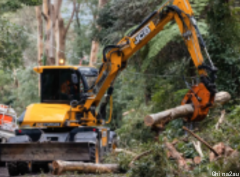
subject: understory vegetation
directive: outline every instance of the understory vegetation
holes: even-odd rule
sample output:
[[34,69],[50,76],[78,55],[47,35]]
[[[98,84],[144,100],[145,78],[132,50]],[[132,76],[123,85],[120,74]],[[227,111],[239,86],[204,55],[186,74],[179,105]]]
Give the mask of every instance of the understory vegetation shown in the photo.
[[[199,81],[195,68],[176,24],[171,22],[152,40],[129,60],[127,68],[120,74],[116,82],[113,97],[113,120],[110,127],[118,133],[118,147],[128,150],[137,154],[150,150],[150,154],[135,162],[133,167],[129,168],[129,164],[134,157],[125,153],[111,154],[105,159],[105,163],[119,163],[126,176],[133,177],[146,177],[177,176],[192,177],[197,176],[202,177],[211,176],[212,171],[223,172],[240,172],[240,158],[223,158],[216,161],[210,162],[209,157],[209,149],[202,145],[204,156],[200,164],[191,166],[191,170],[187,171],[179,168],[176,161],[168,157],[166,150],[165,142],[172,142],[177,139],[176,149],[187,159],[192,159],[198,155],[192,143],[195,139],[187,134],[181,127],[186,126],[193,126],[194,132],[206,141],[212,146],[221,142],[240,152],[240,138],[239,134],[240,116],[240,7],[238,0],[190,0],[199,28],[205,40],[212,59],[218,69],[216,84],[219,91],[228,91],[232,97],[230,102],[222,106],[211,109],[209,114],[203,121],[190,125],[182,120],[175,120],[166,125],[161,133],[156,135],[155,130],[145,126],[143,120],[146,115],[159,112],[180,105],[181,101],[188,90],[185,81],[192,85]],[[6,11],[0,11],[0,103],[11,105],[20,114],[29,104],[39,102],[38,76],[32,69],[37,63],[37,39],[30,36],[36,35],[37,24],[32,22],[30,16],[35,20],[34,5],[34,0],[29,0],[28,6],[20,0],[16,1],[5,0],[0,3]],[[111,44],[115,44],[125,35],[138,26],[139,23],[153,11],[160,7],[164,0],[110,0],[105,7],[97,12],[97,0],[80,1],[76,1],[89,9],[85,13],[84,8],[79,11],[79,17],[83,19],[80,25],[75,18],[71,26],[67,40],[67,64],[78,65],[81,59],[90,53],[92,39],[97,39],[102,47]],[[214,129],[222,110],[226,110],[225,121],[218,130]],[[9,20],[17,18],[17,12],[26,20],[21,21]],[[97,63],[101,63],[102,51],[99,51],[99,59]],[[87,60],[82,60],[84,64],[89,64]],[[91,16],[91,21],[85,20]],[[98,27],[94,28],[96,22]],[[127,115],[122,114],[129,111]]]
[[[136,161],[134,167],[129,169],[129,164],[133,158],[133,156],[122,153],[108,157],[106,161],[114,162],[118,161],[127,172],[127,176],[136,177],[142,177],[149,176],[153,177],[166,176],[211,176],[212,171],[221,172],[240,172],[240,163],[239,158],[234,158],[222,159],[212,162],[209,161],[209,149],[202,145],[204,157],[199,165],[193,165],[191,171],[185,171],[179,168],[176,160],[172,160],[167,157],[165,142],[171,142],[175,139],[179,140],[175,146],[178,151],[183,154],[183,158],[190,159],[199,156],[193,145],[192,141],[196,139],[188,135],[182,128],[182,126],[192,126],[195,132],[212,146],[220,142],[240,151],[239,136],[239,94],[240,85],[239,80],[240,62],[240,26],[239,17],[237,11],[237,2],[227,2],[223,0],[199,0],[191,2],[200,30],[203,35],[212,59],[218,69],[217,87],[219,91],[226,91],[230,93],[232,97],[231,101],[227,104],[210,110],[210,113],[205,120],[190,125],[182,120],[175,120],[165,126],[163,131],[158,135],[150,128],[146,127],[143,122],[144,116],[178,106],[188,90],[183,78],[183,75],[190,85],[197,82],[197,75],[194,67],[177,27],[174,23],[166,26],[163,31],[159,34],[142,49],[130,59],[127,69],[122,72],[115,87],[114,100],[114,121],[111,126],[117,131],[119,138],[119,147],[140,154],[145,151],[152,150],[151,154]],[[111,1],[100,13],[100,17],[98,22],[102,29],[98,36],[103,45],[116,43],[124,33],[125,35],[136,26],[149,14],[161,4],[158,0],[147,1],[143,0],[137,1],[117,0],[119,1]],[[223,123],[218,131],[214,128],[221,115],[221,110],[226,110],[226,114],[225,119],[227,123]],[[122,116],[122,112],[130,111],[128,115]]]

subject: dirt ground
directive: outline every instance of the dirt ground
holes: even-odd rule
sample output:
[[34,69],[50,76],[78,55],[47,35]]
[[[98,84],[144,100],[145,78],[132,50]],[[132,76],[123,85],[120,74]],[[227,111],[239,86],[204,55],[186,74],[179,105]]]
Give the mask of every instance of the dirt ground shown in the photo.
[[[104,174],[100,175],[99,173],[99,175],[89,174],[65,174],[59,177],[126,177],[126,175],[122,174]],[[54,177],[53,175],[49,174],[41,174],[37,175],[25,175],[22,177]],[[0,168],[0,177],[9,177],[8,173],[6,168]]]

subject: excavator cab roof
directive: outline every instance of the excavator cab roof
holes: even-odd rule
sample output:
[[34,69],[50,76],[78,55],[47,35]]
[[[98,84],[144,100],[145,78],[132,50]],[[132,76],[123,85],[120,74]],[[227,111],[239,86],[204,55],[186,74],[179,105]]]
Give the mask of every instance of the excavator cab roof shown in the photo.
[[67,66],[38,66],[33,68],[33,70],[37,73],[41,74],[42,73],[44,69],[72,69],[76,70],[80,69],[81,70],[86,68],[90,68],[88,69],[92,68],[96,70],[96,68],[92,66],[69,66],[65,65]]

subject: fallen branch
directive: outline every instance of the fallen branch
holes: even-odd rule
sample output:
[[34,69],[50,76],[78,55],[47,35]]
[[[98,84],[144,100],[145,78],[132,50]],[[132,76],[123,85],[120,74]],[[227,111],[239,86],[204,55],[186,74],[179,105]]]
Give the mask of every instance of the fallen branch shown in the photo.
[[[148,115],[144,118],[145,125],[147,126],[160,125],[160,127],[172,120],[184,117],[188,117],[192,115],[194,111],[194,106],[193,108],[192,104],[184,104],[186,105],[182,105],[175,108],[169,109],[165,111],[159,113]],[[230,100],[231,98],[230,94],[226,92],[218,92],[220,93],[216,93],[214,103],[215,105],[222,104],[223,104]]]
[[90,163],[76,162],[72,162],[57,160],[52,163],[53,173],[55,175],[60,175],[65,172],[69,171],[70,173],[71,171],[74,172],[91,173],[109,173],[118,172],[120,168],[119,165],[115,164],[98,164]]
[[135,112],[135,109],[132,109],[128,111],[123,113],[122,116],[125,116],[133,112]]
[[185,170],[189,170],[190,168],[187,162],[183,157],[182,154],[178,152],[172,144],[168,142],[165,142],[165,144],[167,148],[170,153],[170,156],[175,159],[176,159],[179,167],[185,169]]
[[132,156],[136,156],[137,154],[133,152],[123,149],[119,149],[117,148],[113,150],[115,151],[113,152],[117,153],[121,153],[122,152],[128,154]]
[[217,131],[219,128],[221,123],[222,124],[224,121],[226,112],[224,109],[222,112],[221,110],[221,115],[215,127]]
[[212,146],[211,146],[205,141],[197,135],[187,128],[185,127],[183,127],[184,130],[188,132],[197,139],[205,145],[217,156],[218,156],[218,154]]
[[131,168],[135,165],[133,165],[135,161],[139,160],[140,159],[145,156],[149,155],[152,151],[153,150],[149,150],[149,151],[144,152],[137,156],[129,163],[129,167]]
[[192,141],[193,144],[196,150],[202,159],[204,157],[201,147],[201,142],[199,141]]

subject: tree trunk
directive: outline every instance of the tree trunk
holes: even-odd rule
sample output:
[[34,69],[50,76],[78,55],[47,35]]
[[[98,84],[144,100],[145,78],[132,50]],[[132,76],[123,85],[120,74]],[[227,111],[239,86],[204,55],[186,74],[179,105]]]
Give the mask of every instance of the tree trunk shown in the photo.
[[62,59],[65,61],[66,60],[65,51],[65,44],[66,38],[64,34],[64,29],[65,31],[63,19],[60,17],[61,18],[57,20],[58,22],[57,21],[56,32],[56,50],[57,48],[56,53],[56,62],[57,66],[59,64],[59,60]]
[[59,175],[63,173],[68,171],[71,172],[71,171],[74,172],[91,173],[111,173],[118,172],[120,168],[119,165],[115,164],[96,164],[92,163],[74,162],[70,162],[58,160],[59,161],[54,161],[52,165],[53,169],[53,173]]
[[[74,1],[73,4],[73,8],[71,16],[68,23],[65,28],[63,17],[62,18],[60,13],[56,16],[56,26],[55,30],[56,38],[56,63],[57,65],[60,64],[60,59],[64,61],[65,62],[61,65],[64,65],[66,60],[65,50],[66,46],[66,39],[67,33],[68,31],[76,10],[76,1]],[[62,0],[55,0],[55,8],[59,10],[57,11],[60,12],[61,4],[62,6]]]
[[43,24],[42,15],[41,17],[42,11],[41,6],[37,6],[36,8],[35,6],[37,20],[38,32],[38,45],[37,43],[38,50],[38,65],[40,66],[42,65],[43,51]]
[[[37,22],[38,32],[38,42],[37,46],[38,50],[38,64],[40,67],[43,63],[42,58],[43,60],[43,27],[42,12],[42,8],[41,6],[37,6],[35,7],[36,13]],[[39,75],[38,82],[38,91],[39,97],[41,92],[40,81],[40,77]]]
[[[175,108],[169,109],[165,111],[154,114],[148,115],[144,118],[145,125],[148,126],[152,126],[156,124],[164,124],[172,120],[184,117],[187,117],[193,114],[194,110],[194,107],[190,104],[185,104],[187,105],[182,105]],[[230,100],[231,98],[230,94],[226,92],[220,92],[215,95],[214,105],[215,104],[222,104]]]
[[[99,41],[95,40],[93,40],[92,43],[91,52],[90,54],[89,65],[92,66],[97,62],[97,56],[99,48]],[[104,5],[109,1],[107,0],[99,0],[98,8],[99,10],[104,7]],[[100,27],[98,26],[97,27],[100,31]]]
[[97,62],[97,56],[99,48],[99,42],[95,40],[93,40],[92,43],[91,51],[90,56],[89,65],[92,66]]
[[54,21],[55,13],[53,5],[52,5],[50,0],[43,0],[43,12],[44,18],[47,24],[46,27],[46,50],[45,48],[46,52],[45,51],[47,58],[47,65],[55,65],[55,46],[54,29],[55,23]]

